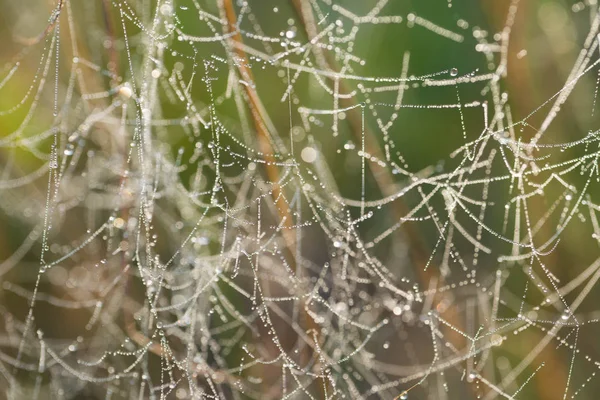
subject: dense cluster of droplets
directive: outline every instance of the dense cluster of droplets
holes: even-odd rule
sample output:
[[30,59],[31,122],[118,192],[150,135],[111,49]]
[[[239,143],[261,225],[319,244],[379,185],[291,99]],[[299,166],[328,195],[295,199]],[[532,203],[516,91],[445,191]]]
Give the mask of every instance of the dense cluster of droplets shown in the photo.
[[[598,183],[598,133],[593,128],[566,141],[552,129],[574,92],[587,82],[590,119],[596,103],[600,16],[593,1],[576,3],[569,12],[590,15],[578,55],[565,82],[540,106],[514,118],[506,82],[512,72],[509,60],[527,58],[527,50],[511,47],[511,32],[521,6],[518,0],[507,2],[501,32],[489,33],[465,18],[437,20],[411,11],[395,16],[392,1],[338,2],[322,0],[279,2],[216,0],[153,0],[81,2],[58,0],[40,25],[29,25],[28,37],[17,37],[18,50],[4,58],[0,77],[0,225],[0,269],[0,387],[8,399],[68,399],[80,394],[94,398],[321,399],[520,398],[539,376],[553,368],[555,398],[591,398],[600,356],[580,349],[580,337],[593,334],[600,310],[585,304],[600,278],[600,227],[594,193]],[[378,31],[393,36],[403,32],[464,51],[479,67],[464,71],[451,64],[444,66],[430,53],[402,48],[392,75],[375,74],[378,56],[363,44]],[[557,276],[559,246],[585,253],[565,279]],[[426,125],[437,118],[455,121],[451,127]],[[406,125],[402,119],[417,114],[424,124]],[[414,157],[424,140],[432,155]],[[534,344],[523,350],[520,340]]]

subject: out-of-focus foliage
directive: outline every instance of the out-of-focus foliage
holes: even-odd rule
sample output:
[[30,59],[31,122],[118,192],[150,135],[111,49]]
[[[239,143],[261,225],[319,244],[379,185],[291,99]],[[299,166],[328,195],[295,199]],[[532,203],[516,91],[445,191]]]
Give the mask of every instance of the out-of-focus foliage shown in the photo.
[[598,105],[600,15],[595,1],[451,0],[447,2],[383,0],[0,0],[0,394],[9,399],[258,398],[595,399],[597,393],[599,293]]

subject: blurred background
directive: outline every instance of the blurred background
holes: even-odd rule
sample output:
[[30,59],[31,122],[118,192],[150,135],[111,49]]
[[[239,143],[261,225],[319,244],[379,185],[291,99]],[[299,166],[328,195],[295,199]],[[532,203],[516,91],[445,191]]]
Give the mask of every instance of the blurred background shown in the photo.
[[128,1],[0,0],[0,387],[5,398],[225,398],[596,399],[600,383],[595,376],[600,363],[598,266],[597,175],[598,6],[595,1],[450,0],[437,2],[384,0]]

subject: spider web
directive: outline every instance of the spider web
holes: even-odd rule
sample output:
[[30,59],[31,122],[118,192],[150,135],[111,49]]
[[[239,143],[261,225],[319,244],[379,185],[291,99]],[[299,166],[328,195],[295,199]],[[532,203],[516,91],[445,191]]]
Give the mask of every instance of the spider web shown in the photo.
[[[598,137],[594,122],[600,17],[594,2],[574,4],[568,14],[589,17],[566,79],[546,99],[522,115],[512,114],[509,73],[520,74],[512,60],[528,56],[525,50],[511,46],[513,27],[523,4],[513,0],[502,9],[503,30],[493,35],[466,18],[433,17],[387,0],[357,2],[322,0],[280,2],[246,1],[59,1],[38,20],[42,4],[27,21],[28,32],[9,22],[2,35],[15,39],[0,75],[0,143],[2,231],[6,245],[0,265],[2,279],[0,375],[6,398],[299,398],[438,398],[593,398],[599,360],[592,344],[599,312],[592,300],[600,274],[596,247],[600,234],[594,191],[598,180]],[[462,53],[475,67],[459,68],[419,47],[420,37]],[[575,107],[586,110],[578,131],[562,135],[556,124]],[[391,40],[400,62],[388,70],[370,42]],[[562,7],[545,6],[554,22],[571,18]],[[449,16],[456,4],[442,4]],[[13,4],[15,16],[26,12]]]

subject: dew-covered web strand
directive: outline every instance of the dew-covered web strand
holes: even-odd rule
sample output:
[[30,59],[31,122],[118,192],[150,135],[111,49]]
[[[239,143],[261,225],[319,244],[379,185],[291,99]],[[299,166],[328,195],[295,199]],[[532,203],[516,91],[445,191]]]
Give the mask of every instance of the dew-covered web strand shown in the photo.
[[[2,291],[28,299],[26,312],[10,335],[17,357],[4,359],[11,369],[3,370],[17,397],[27,390],[17,378],[35,359],[35,397],[43,391],[45,373],[52,377],[54,394],[71,389],[73,379],[117,396],[207,398],[247,395],[252,398],[289,398],[299,395],[315,398],[420,397],[426,394],[443,400],[465,392],[486,398],[522,396],[552,366],[536,358],[564,345],[568,350],[560,392],[563,398],[588,396],[577,371],[593,366],[597,359],[580,348],[589,317],[575,312],[589,298],[598,276],[594,262],[568,280],[558,280],[553,259],[572,225],[599,234],[593,188],[597,180],[596,130],[567,141],[552,129],[560,109],[597,67],[594,14],[582,50],[564,84],[547,101],[515,121],[503,82],[511,77],[508,60],[518,0],[508,6],[504,29],[496,36],[477,28],[477,22],[458,19],[455,26],[415,12],[392,16],[392,1],[376,1],[361,12],[326,0],[292,2],[296,15],[244,1],[186,2],[104,2],[112,39],[98,42],[79,31],[93,8],[69,1],[59,2],[44,33],[27,54],[3,69],[0,92],[31,72],[1,119],[27,109],[17,129],[0,138],[3,150],[17,148],[37,158],[37,169],[20,169],[17,162],[3,164],[0,189],[9,196],[35,192],[44,215],[34,219],[29,204],[15,205],[30,235],[2,265],[2,275],[10,278],[27,252],[40,260],[34,283],[8,282]],[[418,50],[404,51],[397,77],[368,74],[374,61],[356,44],[371,27],[388,32],[401,28],[446,45],[469,50],[483,66],[470,72],[456,66],[418,70],[422,55]],[[457,145],[442,160],[416,170],[402,135],[428,135],[402,127],[403,117],[412,113],[437,118],[452,113],[457,129],[450,134]],[[36,314],[46,302],[65,313],[73,307],[90,310],[84,335],[65,341],[54,338]],[[519,354],[516,364],[504,370],[502,352],[533,331],[540,339],[535,347]],[[427,91],[442,95],[448,89],[455,97],[448,102],[425,102],[412,95]],[[48,127],[37,121],[46,109],[54,116]],[[525,281],[518,289],[508,283],[521,275]],[[418,236],[433,231],[430,247]],[[121,65],[114,65],[115,54],[123,54]],[[592,387],[594,379],[586,375],[584,384]],[[100,54],[114,63],[105,67]],[[541,292],[544,301],[530,300]]]

